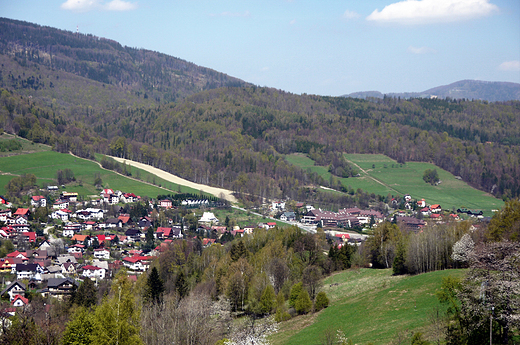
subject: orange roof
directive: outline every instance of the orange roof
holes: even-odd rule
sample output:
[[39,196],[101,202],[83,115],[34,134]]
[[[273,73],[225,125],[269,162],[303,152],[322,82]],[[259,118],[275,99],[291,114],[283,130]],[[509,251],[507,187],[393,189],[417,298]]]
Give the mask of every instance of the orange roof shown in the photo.
[[72,240],[74,240],[78,241],[83,242],[88,238],[90,237],[88,235],[84,235],[76,234],[72,237]]
[[440,208],[440,205],[438,204],[434,204],[436,205],[431,205],[431,209],[438,208]]

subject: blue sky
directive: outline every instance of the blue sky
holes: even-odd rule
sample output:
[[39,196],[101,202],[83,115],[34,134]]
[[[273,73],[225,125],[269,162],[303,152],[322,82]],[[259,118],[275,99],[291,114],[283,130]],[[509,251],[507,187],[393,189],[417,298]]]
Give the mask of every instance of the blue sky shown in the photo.
[[126,46],[148,49],[168,54],[230,75],[261,86],[268,86],[299,94],[304,93],[336,96],[358,91],[405,92],[419,91],[465,79],[520,82],[520,0],[368,0],[364,1],[242,0],[44,0],[0,0],[0,16],[73,31],[78,27],[80,32],[113,39]]

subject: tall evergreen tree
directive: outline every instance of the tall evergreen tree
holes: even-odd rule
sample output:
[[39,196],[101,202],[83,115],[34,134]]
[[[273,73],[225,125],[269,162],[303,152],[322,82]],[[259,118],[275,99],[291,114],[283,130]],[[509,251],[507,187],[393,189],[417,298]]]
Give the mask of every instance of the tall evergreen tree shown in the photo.
[[157,268],[153,267],[148,277],[146,284],[145,299],[152,303],[160,303],[162,300],[162,295],[165,290],[163,282],[160,277]]

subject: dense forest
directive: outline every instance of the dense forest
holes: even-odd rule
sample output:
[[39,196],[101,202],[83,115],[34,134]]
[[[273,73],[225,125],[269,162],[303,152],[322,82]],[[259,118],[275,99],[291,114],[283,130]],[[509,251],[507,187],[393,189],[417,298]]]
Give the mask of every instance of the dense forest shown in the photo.
[[431,162],[461,178],[473,186],[506,200],[520,194],[520,101],[494,102],[453,99],[391,98],[363,100],[351,98],[293,94],[270,88],[253,86],[220,73],[154,52],[124,47],[113,41],[1,18],[0,53],[2,64],[0,82],[3,87],[0,98],[0,122],[4,130],[40,143],[52,145],[55,150],[90,158],[96,153],[109,154],[150,164],[195,182],[229,188],[253,202],[266,198],[289,197],[303,201],[315,196],[310,187],[320,185],[347,191],[336,179],[325,181],[317,175],[301,170],[284,160],[283,155],[298,152],[309,155],[317,164],[327,166],[336,177],[351,177],[357,173],[342,157],[342,153],[382,153],[402,163],[409,161]]

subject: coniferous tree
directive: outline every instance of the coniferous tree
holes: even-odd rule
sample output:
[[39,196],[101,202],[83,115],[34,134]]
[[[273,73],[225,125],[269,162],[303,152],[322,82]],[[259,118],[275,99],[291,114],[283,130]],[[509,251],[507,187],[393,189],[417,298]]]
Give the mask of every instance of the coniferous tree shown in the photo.
[[163,282],[160,277],[157,268],[153,267],[148,277],[146,284],[146,289],[145,296],[146,300],[152,303],[160,303],[162,300],[162,295],[165,290]]

